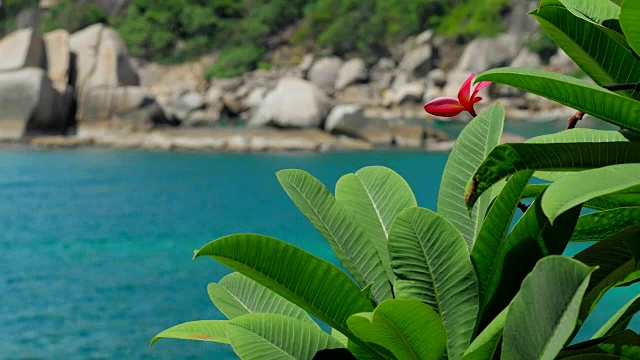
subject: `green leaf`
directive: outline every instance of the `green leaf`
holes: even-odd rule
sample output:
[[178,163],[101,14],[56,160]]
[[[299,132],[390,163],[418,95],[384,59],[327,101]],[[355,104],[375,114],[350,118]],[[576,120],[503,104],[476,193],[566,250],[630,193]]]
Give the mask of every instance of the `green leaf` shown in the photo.
[[348,339],[346,336],[335,329],[332,328],[331,331],[331,336],[338,340],[339,341],[344,345],[346,346],[348,343]]
[[448,338],[447,351],[449,359],[456,360],[461,358],[473,335],[478,309],[478,292],[476,279],[465,241],[455,227],[441,216],[429,210],[420,208],[409,208],[398,215],[392,226],[389,238],[389,251],[392,266],[397,277],[395,290],[396,298],[416,299],[430,306],[442,317]]
[[[630,192],[624,192],[598,197],[587,201],[584,205],[585,207],[596,210],[614,210],[623,207],[640,207],[640,192],[637,193],[632,191]],[[538,197],[550,186],[546,184],[536,184],[534,185],[528,185],[525,189],[522,195],[522,199],[529,199]]]
[[480,360],[493,359],[503,334],[507,313],[509,308],[507,307],[477,336],[466,351],[463,357],[463,360]]
[[[595,198],[605,195],[632,190],[640,190],[640,164],[620,164],[568,174],[549,186],[542,199],[542,207],[545,213],[553,223],[554,219],[567,210],[571,208]],[[631,155],[628,157],[632,158],[635,156]],[[638,152],[640,156],[640,148]]]
[[635,252],[634,248],[638,246],[637,241],[640,236],[640,225],[634,225],[597,243],[575,255],[574,258],[590,266],[597,266],[599,267],[593,274],[580,308],[579,321],[579,325],[588,317],[604,294],[611,288],[618,286],[628,285],[637,281],[640,279],[640,268],[638,261],[634,255]]
[[630,330],[626,330],[613,336],[604,337],[591,340],[569,346],[563,349],[557,359],[573,359],[575,360],[590,359],[596,360],[601,359],[617,359],[640,360],[640,337],[634,332]]
[[635,163],[640,163],[640,143],[628,143],[577,143],[555,144],[507,144],[498,146],[494,149],[476,172],[470,185],[470,190],[468,203],[468,207],[472,206],[482,194],[499,181],[510,175],[522,170],[547,171],[575,171],[618,164]]
[[244,315],[254,313],[268,313],[279,314],[296,318],[312,325],[318,326],[304,310],[262,285],[239,273],[231,273],[220,280],[219,284],[213,283],[208,285],[207,290],[210,297],[215,306],[226,316],[231,319]]
[[415,197],[408,183],[399,175],[392,170],[384,167],[375,166],[363,168],[355,173],[343,176],[336,185],[336,198],[355,218],[359,224],[363,227],[378,253],[389,279],[395,279],[389,261],[387,246],[388,235],[393,221],[398,214],[406,208],[418,206]]
[[628,42],[635,51],[636,53],[640,54],[640,4],[638,1],[630,0],[623,0],[621,8],[620,23]]
[[572,242],[592,242],[602,240],[629,227],[640,223],[640,208],[619,208],[590,214],[582,216],[579,219],[571,239]]
[[505,325],[502,352],[502,359],[506,360],[533,359],[554,359],[560,352],[574,330],[582,297],[589,283],[591,268],[575,260],[560,256],[549,256],[539,261],[531,273],[524,279],[521,289],[510,305]]
[[543,0],[542,6],[544,6],[557,1],[564,5],[564,6],[576,16],[597,24],[602,24],[610,20],[618,20],[620,13],[620,7],[612,2],[607,0],[550,0],[545,1]]
[[640,311],[640,295],[638,295],[628,302],[615,314],[597,331],[593,337],[594,339],[613,335],[621,333],[627,328],[633,317],[636,314]]
[[552,224],[542,211],[539,199],[536,199],[515,226],[500,249],[487,284],[484,300],[481,304],[482,314],[481,329],[487,324],[505,308],[506,308],[517,293],[523,280],[531,271],[539,260],[549,255],[558,255],[563,253],[568,243],[580,213],[580,206],[565,213]]
[[303,360],[307,359],[311,360],[318,350],[328,349],[345,348],[340,342],[315,326],[294,318],[277,314],[248,314],[236,318],[230,321],[226,331],[229,342],[240,358],[244,360],[280,359]]
[[347,330],[346,319],[353,314],[373,310],[369,300],[349,277],[334,265],[285,242],[261,235],[247,234],[238,234],[221,238],[206,245],[196,253],[195,257],[207,256],[243,274],[311,313],[326,323],[355,341],[359,341]]
[[571,13],[568,9],[552,3],[556,1],[544,1],[539,9],[532,12],[541,25],[542,28],[565,53],[599,85],[621,84],[635,81],[640,75],[640,62],[636,57],[622,35]]
[[470,256],[478,278],[478,284],[480,300],[482,305],[486,301],[485,296],[486,290],[498,256],[510,227],[523,191],[532,175],[532,172],[528,171],[519,173],[512,177],[507,183],[503,190],[498,196],[489,211],[483,223]]
[[581,79],[536,69],[516,68],[500,68],[484,72],[475,81],[489,81],[511,86],[530,93],[536,94],[586,113],[618,126],[638,132],[640,128],[640,102],[615,93]]
[[294,203],[330,244],[340,261],[362,287],[372,284],[371,292],[378,303],[386,299],[393,298],[390,285],[394,279],[388,277],[380,255],[376,250],[375,240],[371,239],[346,208],[342,206],[321,182],[308,173],[301,170],[282,170],[277,173],[277,178]]
[[[639,135],[628,131],[618,131],[596,130],[584,128],[576,128],[574,129],[566,130],[556,133],[539,136],[527,140],[526,143],[548,144],[551,143],[593,143],[616,142],[637,142],[639,139]],[[567,173],[562,172],[536,172],[534,175],[535,177],[549,181],[556,181]]]
[[159,340],[164,338],[171,339],[193,340],[215,342],[225,344],[229,343],[226,336],[225,329],[228,323],[228,320],[202,320],[200,321],[194,321],[181,324],[175,326],[163,331],[155,336],[151,341],[151,346]]
[[498,145],[503,130],[505,113],[504,108],[497,104],[482,112],[463,129],[449,157],[442,178],[438,198],[437,212],[452,223],[461,233],[466,241],[470,250],[479,231],[490,202],[489,198],[482,199],[472,210],[470,215],[465,203],[466,187],[473,174],[493,148]]
[[446,334],[442,321],[432,308],[416,300],[409,300],[397,299],[383,302],[372,312],[352,315],[347,322],[350,330],[356,335],[366,342],[376,344],[389,350],[397,359],[434,360],[439,360],[444,357],[446,348]]

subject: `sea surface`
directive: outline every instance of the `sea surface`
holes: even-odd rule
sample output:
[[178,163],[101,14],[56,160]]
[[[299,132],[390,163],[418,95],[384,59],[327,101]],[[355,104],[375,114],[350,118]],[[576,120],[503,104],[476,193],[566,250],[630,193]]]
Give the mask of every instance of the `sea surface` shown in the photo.
[[[206,285],[229,273],[228,269],[210,259],[191,260],[194,250],[219,237],[236,232],[260,233],[280,238],[331,261],[336,261],[329,247],[288,198],[273,175],[279,169],[298,168],[311,172],[332,189],[340,176],[368,165],[388,166],[404,176],[413,188],[421,206],[435,209],[440,177],[448,155],[399,151],[313,154],[220,154],[164,153],[132,150],[90,149],[44,151],[18,149],[0,151],[0,359],[236,359],[229,347],[210,343],[161,340],[151,349],[148,342],[158,332],[184,321],[223,318],[208,299]],[[604,299],[579,337],[584,340],[639,289],[634,286],[618,290]]]

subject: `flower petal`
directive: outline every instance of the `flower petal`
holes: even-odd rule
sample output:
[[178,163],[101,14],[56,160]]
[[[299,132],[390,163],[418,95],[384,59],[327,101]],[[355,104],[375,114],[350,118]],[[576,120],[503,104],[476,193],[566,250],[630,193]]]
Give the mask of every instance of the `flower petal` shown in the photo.
[[[492,84],[493,83],[486,81],[484,81],[477,84],[472,95],[472,99],[475,98],[478,93],[483,89]],[[477,102],[476,100],[474,103]]]
[[460,88],[458,93],[458,97],[460,104],[462,104],[467,110],[471,105],[471,85],[476,75],[475,73],[472,73],[463,84]]
[[432,115],[444,117],[452,117],[457,115],[466,109],[458,100],[458,99],[446,97],[441,97],[433,100],[428,103],[424,106],[425,111]]

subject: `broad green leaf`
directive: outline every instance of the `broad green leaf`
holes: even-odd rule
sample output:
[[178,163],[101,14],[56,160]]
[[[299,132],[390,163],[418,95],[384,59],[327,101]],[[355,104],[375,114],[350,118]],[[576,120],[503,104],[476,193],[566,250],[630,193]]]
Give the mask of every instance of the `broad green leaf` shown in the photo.
[[592,270],[590,267],[572,259],[560,256],[549,256],[539,261],[533,270],[523,281],[521,289],[509,307],[505,325],[501,359],[508,360],[533,359],[550,360],[555,358],[569,339],[575,327],[582,296],[587,288]]
[[376,344],[387,349],[398,359],[429,360],[427,359],[439,360],[444,357],[446,348],[446,333],[441,319],[431,307],[416,300],[395,299],[383,302],[372,312],[352,315],[347,322],[350,330],[357,336],[366,342]]
[[331,336],[338,340],[339,341],[344,345],[346,346],[348,343],[348,339],[346,336],[335,329],[332,328],[331,331]]
[[490,81],[514,87],[524,91],[539,95],[606,121],[618,126],[638,132],[640,128],[640,102],[623,96],[581,79],[536,69],[518,68],[499,68],[482,73],[475,81]]
[[573,359],[575,360],[590,359],[596,360],[601,359],[617,359],[640,360],[640,337],[634,332],[630,330],[626,330],[613,336],[603,337],[583,342],[563,348],[557,359]]
[[580,217],[571,238],[571,242],[590,242],[599,241],[606,238],[627,228],[636,224],[640,224],[640,207],[634,208],[619,208],[585,215]]
[[463,360],[480,360],[493,359],[503,334],[508,308],[507,307],[475,338],[469,347],[464,353]]
[[[548,144],[553,143],[593,143],[616,142],[636,142],[640,139],[638,135],[629,131],[616,131],[598,130],[583,128],[577,128],[535,137],[526,141],[526,143]],[[534,176],[541,179],[554,182],[566,174],[565,172],[536,172]]]
[[[470,185],[470,190],[468,202],[468,207],[472,206],[483,193],[489,189],[496,183],[506,177],[522,170],[547,171],[575,171],[611,165],[633,163],[640,163],[640,143],[577,143],[555,144],[507,144],[496,147],[489,155],[476,172]],[[571,175],[567,174],[562,179]]]
[[593,337],[595,339],[613,335],[624,332],[628,326],[634,315],[640,311],[640,295],[638,295],[628,302],[615,314],[597,331]]
[[174,339],[193,340],[215,342],[225,344],[229,343],[226,336],[225,329],[229,321],[225,320],[199,320],[180,324],[163,331],[155,336],[151,341],[151,346],[159,340],[164,338],[169,339]]
[[[347,330],[346,319],[353,314],[373,310],[369,300],[349,277],[334,265],[285,242],[261,235],[247,234],[238,234],[221,238],[206,245],[195,254],[195,258],[202,256],[208,256],[250,278],[304,309],[347,336],[352,340],[359,341]],[[358,344],[367,349],[366,344]]]
[[244,315],[254,313],[268,313],[279,314],[296,318],[312,325],[318,326],[306,312],[296,305],[262,285],[239,273],[231,273],[220,280],[220,283],[212,283],[208,285],[207,290],[210,297],[215,306],[228,318],[231,319]]
[[348,210],[340,203],[336,199],[322,183],[310,174],[301,170],[282,170],[277,173],[277,178],[294,203],[329,243],[343,265],[363,288],[372,283],[371,293],[378,303],[384,300],[393,298],[391,287],[393,279],[388,276],[382,259],[376,248],[375,239],[370,238]]
[[478,309],[478,293],[477,282],[467,248],[467,244],[454,226],[441,216],[429,210],[420,208],[409,208],[398,215],[392,226],[389,238],[389,252],[392,266],[397,277],[395,289],[396,298],[418,300],[430,306],[442,317],[448,338],[447,348],[448,358],[454,360],[460,359],[470,342],[475,328]]
[[445,167],[440,186],[438,198],[437,212],[452,223],[462,234],[470,250],[480,229],[481,224],[490,203],[490,198],[483,198],[472,210],[470,215],[465,203],[466,187],[473,174],[493,148],[499,144],[504,124],[505,113],[503,108],[497,104],[482,112],[465,127],[459,136]]
[[551,3],[558,2],[563,5],[576,16],[597,24],[602,24],[609,20],[618,20],[620,13],[620,7],[608,0],[550,0],[543,0],[542,6],[551,5]]
[[[640,52],[640,3],[636,0],[624,0],[622,3],[622,8],[620,16],[620,23],[624,33],[628,42],[638,55]],[[635,81],[639,81],[636,77]]]
[[387,246],[388,235],[393,221],[398,214],[406,208],[418,206],[415,197],[408,183],[399,175],[392,170],[384,167],[375,166],[363,168],[355,173],[343,176],[337,183],[335,192],[337,200],[351,213],[366,232],[378,253],[389,279],[393,279],[394,277],[389,261]]
[[485,293],[499,253],[504,244],[504,241],[509,230],[515,213],[523,191],[532,175],[532,172],[529,171],[516,174],[509,180],[503,190],[498,196],[489,211],[483,223],[471,253],[471,257],[476,273],[478,280],[479,293],[481,304],[485,302]]
[[[542,199],[542,207],[545,213],[553,222],[555,218],[567,210],[571,208],[595,198],[606,195],[632,190],[640,190],[640,164],[620,164],[568,174],[549,186]],[[628,157],[636,160],[633,154]],[[640,149],[637,149],[638,153],[640,156]],[[634,149],[628,149],[628,151],[634,151]]]
[[580,213],[580,206],[565,213],[552,224],[542,211],[539,199],[536,199],[515,226],[500,249],[487,284],[484,300],[481,304],[482,314],[481,329],[487,324],[505,308],[506,308],[517,293],[523,280],[531,271],[539,260],[546,256],[553,255],[559,255],[563,253],[568,243]]
[[241,359],[246,360],[280,359],[295,360],[311,360],[318,350],[328,349],[345,348],[340,342],[315,326],[297,319],[277,314],[248,314],[236,318],[230,321],[226,329],[227,336],[232,347]]
[[[640,192],[621,192],[615,194],[607,195],[595,198],[588,201],[584,204],[585,207],[596,210],[614,210],[623,207],[640,207]],[[528,185],[525,189],[522,195],[522,199],[533,199],[538,197],[550,186],[546,184],[535,184],[533,185]]]
[[640,238],[640,224],[628,228],[597,243],[575,255],[574,258],[590,266],[595,266],[599,267],[593,274],[580,308],[579,319],[579,326],[588,317],[604,294],[613,287],[627,285],[636,282],[640,279],[640,266],[634,254]]
[[[606,28],[576,16],[567,9],[561,6],[544,6],[532,12],[540,24],[542,28],[566,54],[598,84],[603,85],[618,84],[632,82],[640,75],[640,61],[635,57],[633,52],[626,42],[623,36]],[[548,2],[543,0],[543,4]]]

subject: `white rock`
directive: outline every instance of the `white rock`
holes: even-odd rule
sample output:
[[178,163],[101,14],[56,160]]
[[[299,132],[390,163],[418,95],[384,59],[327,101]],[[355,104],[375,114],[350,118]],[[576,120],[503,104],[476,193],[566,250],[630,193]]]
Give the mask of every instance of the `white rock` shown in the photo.
[[316,61],[308,72],[308,79],[326,93],[331,95],[335,90],[335,86],[339,71],[342,65],[342,59],[335,57],[326,57],[328,58],[323,58]]
[[578,69],[577,65],[575,63],[562,49],[558,49],[558,51],[555,55],[550,58],[550,66],[556,71],[560,72],[564,74],[570,74]]
[[43,69],[37,68],[25,68],[13,71],[0,72],[0,123],[0,137],[7,138],[18,138],[26,134],[30,135],[47,134],[62,134],[73,120],[74,115],[71,110],[73,97],[70,89],[62,93],[57,91]]
[[88,89],[83,98],[79,100],[79,104],[78,118],[80,123],[90,123],[115,119],[131,120],[139,124],[167,123],[167,120],[163,110],[158,104],[154,95],[144,88],[133,86],[124,86],[113,88],[109,87],[95,88]]
[[310,82],[298,78],[286,77],[281,79],[275,89],[269,93],[251,119],[249,123],[250,126],[262,126],[272,124],[282,127],[296,127],[300,128],[319,127],[327,115],[331,107],[330,100],[317,86]]
[[346,134],[355,137],[359,137],[362,130],[364,128],[369,124],[368,120],[364,118],[364,106],[360,104],[341,104],[334,107],[328,117],[325,123],[325,130],[337,134]]
[[433,51],[432,47],[428,45],[422,45],[406,53],[402,59],[399,66],[400,70],[407,73],[416,78],[424,77],[433,67],[433,63],[432,59]]
[[521,46],[519,39],[513,35],[504,33],[494,38],[478,38],[470,42],[465,48],[459,62],[456,67],[457,70],[479,73],[494,67],[505,65],[510,63],[520,50]]
[[540,57],[535,53],[529,52],[527,48],[523,48],[518,54],[512,62],[510,66],[513,67],[535,68],[539,68],[542,65]]
[[350,85],[367,80],[368,76],[366,65],[364,61],[360,58],[354,58],[344,63],[338,72],[335,87],[336,90],[341,90]]
[[416,45],[425,45],[430,43],[433,38],[434,34],[433,30],[426,30],[417,36],[415,40]]
[[128,52],[123,40],[115,30],[102,24],[96,24],[74,33],[70,37],[71,51],[76,54],[76,60],[77,78],[75,86],[81,97],[89,89],[103,87],[135,86],[139,85],[139,78],[129,61]]
[[69,85],[71,70],[71,56],[69,38],[69,33],[65,30],[60,29],[48,33],[44,35],[44,39],[46,47],[46,52],[48,67],[48,75],[57,89],[61,91]]
[[31,28],[18,30],[13,32],[0,40],[0,71],[15,70],[28,67],[37,67],[46,69],[46,53],[42,34],[38,31]]

